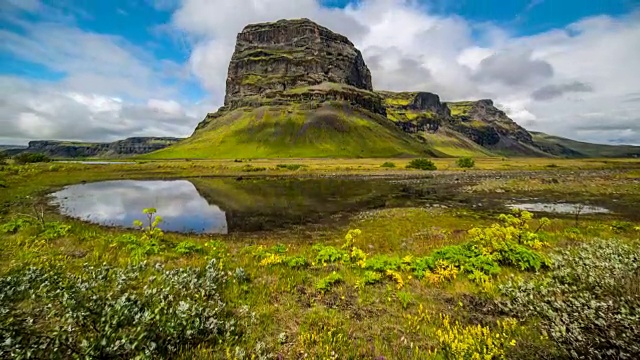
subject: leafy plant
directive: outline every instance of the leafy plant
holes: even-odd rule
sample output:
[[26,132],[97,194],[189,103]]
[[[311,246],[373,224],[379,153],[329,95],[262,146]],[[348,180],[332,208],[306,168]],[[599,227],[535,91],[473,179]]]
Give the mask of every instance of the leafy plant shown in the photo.
[[396,294],[397,298],[400,302],[402,306],[403,309],[407,309],[411,304],[415,302],[415,301],[413,297],[410,292],[402,291],[398,291]]
[[201,254],[204,253],[204,248],[200,245],[190,241],[182,241],[174,248],[175,252],[181,255]]
[[332,246],[327,246],[320,244],[315,244],[312,249],[317,253],[315,260],[316,263],[324,265],[337,262],[344,261],[349,259],[349,255],[346,251],[339,249]]
[[456,162],[457,166],[461,168],[472,168],[475,166],[475,162],[473,158],[469,157],[460,157]]
[[70,230],[71,230],[71,226],[60,222],[47,222],[42,226],[42,230],[38,236],[45,240],[54,240],[67,235]]
[[391,162],[385,162],[379,167],[386,168],[394,168],[396,167],[395,163]]
[[421,158],[419,159],[415,159],[410,162],[406,167],[408,169],[415,169],[432,171],[433,170],[437,170],[436,166],[432,161],[428,159]]
[[5,223],[0,226],[0,233],[9,233],[14,234],[16,233],[27,226],[31,225],[31,223],[32,223],[30,219],[22,218],[15,218]]
[[327,276],[317,281],[316,285],[316,289],[322,293],[323,293],[329,290],[336,284],[340,283],[344,281],[342,276],[334,271],[335,272],[333,272]]
[[291,257],[287,257],[284,261],[288,267],[293,268],[304,268],[308,266],[308,262],[306,258],[303,256],[289,256]]
[[362,287],[366,285],[370,285],[381,282],[382,280],[382,276],[380,273],[373,271],[366,271],[363,275],[361,279],[358,280],[357,287]]
[[293,171],[299,170],[301,168],[306,167],[306,165],[296,164],[279,164],[275,166],[280,169],[285,169]]
[[157,254],[160,252],[161,248],[160,244],[154,240],[142,240],[139,236],[132,234],[123,234],[123,235],[116,237],[113,244],[122,247],[129,252],[129,256],[132,263],[136,264],[141,262],[148,256]]
[[143,233],[142,238],[143,241],[158,241],[162,239],[164,235],[163,231],[159,228],[159,224],[163,221],[162,217],[156,215],[158,209],[152,208],[144,208],[143,211],[147,218],[147,226],[140,220],[136,220],[132,223],[135,227],[140,229]]

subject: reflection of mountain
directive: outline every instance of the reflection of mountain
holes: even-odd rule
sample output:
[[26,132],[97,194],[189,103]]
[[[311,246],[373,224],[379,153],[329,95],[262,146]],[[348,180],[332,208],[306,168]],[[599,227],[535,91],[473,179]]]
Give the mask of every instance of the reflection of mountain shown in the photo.
[[385,181],[373,181],[338,179],[279,179],[275,180],[251,179],[239,181],[228,178],[220,178],[210,179],[201,178],[190,180],[199,192],[209,203],[218,205],[226,214],[229,231],[248,231],[265,230],[288,225],[316,222],[334,214],[384,206],[393,185]]

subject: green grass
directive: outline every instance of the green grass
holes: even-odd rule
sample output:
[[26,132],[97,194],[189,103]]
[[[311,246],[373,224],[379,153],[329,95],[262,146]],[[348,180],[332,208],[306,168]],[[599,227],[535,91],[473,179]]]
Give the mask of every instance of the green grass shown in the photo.
[[[203,268],[211,258],[219,259],[222,269],[230,278],[219,290],[230,316],[237,320],[240,336],[222,339],[180,349],[178,359],[233,359],[237,346],[251,358],[266,354],[287,359],[306,354],[308,358],[399,359],[445,359],[448,342],[438,335],[438,330],[456,329],[470,341],[483,341],[471,330],[479,325],[490,334],[500,334],[496,321],[505,316],[482,306],[496,294],[498,285],[510,280],[512,275],[534,278],[542,275],[503,265],[501,274],[481,285],[460,273],[456,279],[435,285],[401,268],[413,258],[427,257],[444,248],[464,244],[471,240],[468,230],[496,223],[495,215],[471,210],[415,207],[411,208],[391,208],[362,212],[346,222],[324,226],[296,227],[282,231],[199,236],[168,233],[161,239],[159,251],[142,254],[152,269],[157,263],[169,270],[188,267]],[[80,164],[60,164],[60,171],[49,171],[49,164],[2,167],[0,176],[9,187],[0,189],[0,227],[33,211],[32,201],[43,201],[46,193],[66,184],[109,179],[149,179],[190,178],[207,198],[233,211],[253,211],[269,205],[288,206],[295,212],[306,207],[326,206],[332,189],[309,201],[277,203],[284,193],[304,193],[318,184],[314,182],[271,188],[254,178],[238,182],[233,178],[214,178],[220,175],[238,176],[246,164],[226,159],[199,161],[151,161],[130,165],[89,166]],[[58,264],[66,275],[85,275],[84,264],[121,269],[132,261],[132,243],[123,241],[127,235],[140,236],[136,231],[98,226],[62,217],[51,208],[46,208],[46,219],[55,233],[41,231],[33,224],[0,235],[0,277],[31,265],[38,267]],[[640,196],[634,182],[640,173],[640,160],[592,160],[479,158],[471,172],[498,169],[497,175],[516,178],[507,190],[527,196],[530,190],[543,190],[550,194],[589,194],[593,191],[602,196],[616,194],[633,200]],[[614,216],[602,218],[586,217],[577,228],[571,219],[555,218],[539,234],[551,245],[539,251],[546,253],[592,240],[616,238],[629,243],[637,242],[640,233],[631,226],[624,226]],[[393,159],[399,169],[379,169],[383,159],[299,159],[286,163],[306,165],[298,170],[277,167],[285,163],[276,159],[250,160],[252,166],[268,168],[262,175],[299,176],[302,170],[307,176],[335,174],[409,174],[404,168],[409,159]],[[352,242],[366,254],[371,267],[395,267],[402,280],[402,287],[395,276],[348,262],[315,263],[317,244],[343,251],[347,230],[356,228],[362,231]],[[508,334],[516,343],[507,347],[507,359],[552,350],[556,344],[542,338],[533,322],[518,322],[515,332]],[[576,173],[559,184],[543,182],[545,171],[535,181],[508,170],[547,169],[548,164],[558,165],[553,171],[572,170]],[[449,166],[455,171],[455,159],[432,159],[440,169]],[[375,194],[375,189],[353,189],[355,199]],[[579,168],[610,169],[602,173],[578,172]],[[139,290],[151,282],[142,281],[128,285]],[[25,311],[39,299],[23,303]],[[530,227],[533,232],[540,223],[535,218]],[[106,294],[109,288],[105,285],[98,294]],[[590,181],[595,185],[588,188],[582,186]],[[445,323],[441,316],[450,317],[450,323]]]
[[385,119],[375,115],[347,107],[336,106],[323,106],[315,111],[305,111],[294,106],[286,107],[264,107],[256,109],[239,109],[213,120],[203,128],[199,129],[192,137],[177,144],[142,157],[152,159],[191,158],[268,158],[361,157],[380,157],[413,156],[431,153],[427,147],[400,131]]

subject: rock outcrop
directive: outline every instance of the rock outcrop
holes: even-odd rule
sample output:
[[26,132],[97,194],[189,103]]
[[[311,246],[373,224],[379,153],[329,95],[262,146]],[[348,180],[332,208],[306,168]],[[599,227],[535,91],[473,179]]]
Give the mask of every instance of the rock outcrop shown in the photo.
[[75,158],[98,157],[114,157],[135,155],[147,153],[162,149],[175,143],[182,140],[178,138],[162,137],[134,137],[110,143],[72,142],[66,141],[53,141],[47,140],[31,141],[26,149],[22,149],[18,152],[42,153],[55,158]]
[[303,101],[307,102],[346,101],[379,113],[384,112],[381,100],[372,90],[371,74],[364,61],[362,55],[347,38],[315,23],[307,19],[298,19],[248,25],[238,34],[235,50],[229,65],[224,106],[223,110],[231,110],[241,107],[254,107],[262,105],[285,105],[290,103]]

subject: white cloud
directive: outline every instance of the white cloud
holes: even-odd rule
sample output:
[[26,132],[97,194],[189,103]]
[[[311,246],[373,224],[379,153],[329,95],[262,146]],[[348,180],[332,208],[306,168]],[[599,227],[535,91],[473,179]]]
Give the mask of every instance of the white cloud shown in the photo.
[[[265,1],[183,0],[173,15],[173,25],[185,32],[194,40],[190,63],[194,73],[210,91],[216,103],[222,103],[228,62],[231,56],[236,35],[245,24],[287,18],[307,17],[349,37],[359,47],[372,71],[374,86],[379,89],[433,91],[446,100],[456,100],[491,97],[517,121],[530,128],[579,139],[601,142],[617,141],[623,138],[640,145],[640,133],[630,125],[640,120],[640,101],[622,103],[629,94],[640,92],[640,62],[640,16],[636,14],[618,18],[603,16],[584,19],[566,27],[531,36],[515,37],[492,23],[475,24],[457,16],[436,16],[415,0],[372,0],[356,2],[344,9],[325,9],[314,0],[269,0]],[[616,130],[602,132],[601,136],[578,130],[587,123],[597,126],[615,119]],[[541,3],[534,0],[529,9]]]
[[[15,126],[0,135],[0,141],[12,137],[33,138],[37,135],[62,136],[71,127],[74,138],[109,139],[131,135],[188,134],[207,111],[213,111],[223,102],[227,69],[234,47],[236,35],[246,24],[288,18],[306,17],[349,37],[362,52],[372,72],[374,87],[378,89],[432,91],[445,100],[492,98],[517,121],[528,128],[588,141],[640,143],[640,82],[640,12],[619,18],[599,16],[581,20],[566,27],[534,35],[518,37],[492,23],[473,23],[457,16],[434,15],[417,0],[367,0],[354,2],[344,9],[325,8],[317,0],[147,0],[163,11],[173,11],[171,24],[162,26],[163,32],[187,41],[190,55],[186,64],[165,63],[118,37],[85,32],[69,25],[23,24],[24,32],[0,31],[0,49],[67,74],[63,81],[52,85],[8,78],[1,78],[0,123],[24,117],[23,124],[38,123],[40,128],[28,131]],[[212,104],[184,104],[174,86],[164,86],[164,78],[188,78],[185,69],[196,77],[209,92]],[[22,11],[37,11],[39,2],[25,2]]]

